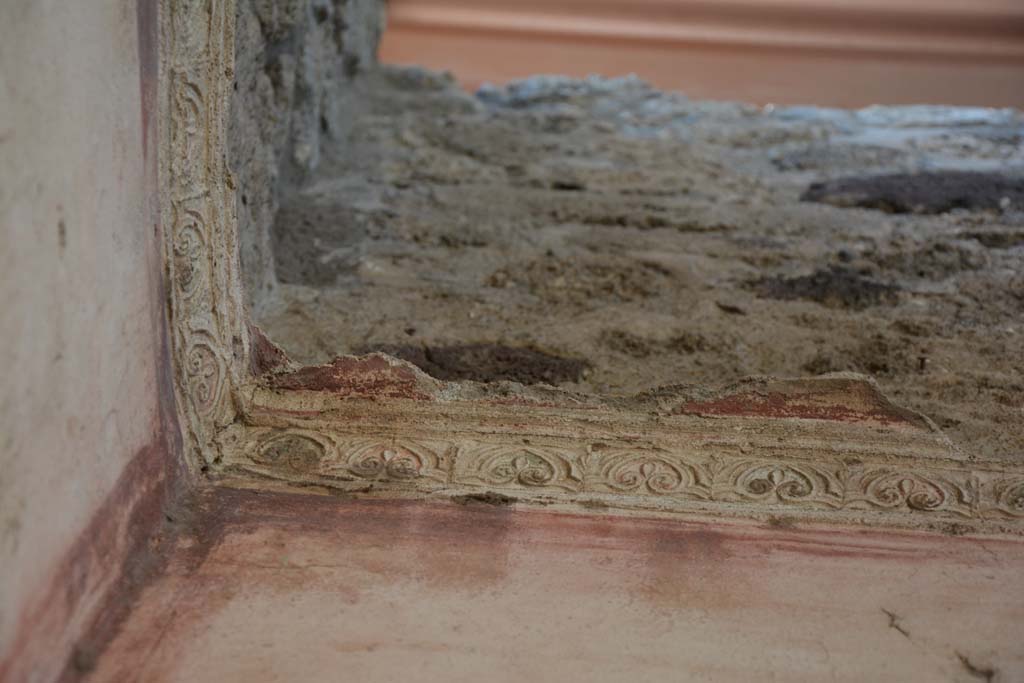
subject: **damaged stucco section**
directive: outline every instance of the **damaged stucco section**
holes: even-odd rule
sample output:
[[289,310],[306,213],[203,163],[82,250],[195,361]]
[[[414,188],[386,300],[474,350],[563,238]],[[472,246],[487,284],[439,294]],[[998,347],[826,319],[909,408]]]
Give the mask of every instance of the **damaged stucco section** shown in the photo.
[[322,139],[343,137],[347,131],[339,129],[351,118],[345,111],[356,103],[347,93],[360,73],[374,64],[384,21],[384,4],[366,0],[237,0],[235,76],[232,89],[228,139],[232,173],[236,176],[240,246],[247,303],[252,307],[273,293],[276,286],[270,231],[281,191],[296,185],[319,164]]
[[[200,6],[169,2],[165,44],[167,143],[165,222],[171,226],[166,247],[179,396],[197,465],[211,481],[260,487],[285,485],[388,498],[413,497],[474,498],[657,514],[702,512],[760,518],[783,515],[848,524],[957,529],[1016,534],[1024,517],[1024,474],[1018,464],[1000,461],[975,462],[957,450],[925,419],[891,405],[865,377],[836,377],[813,380],[760,380],[723,390],[692,389],[621,399],[572,394],[552,388],[435,381],[408,363],[383,355],[340,358],[325,366],[298,368],[252,326],[245,309],[239,247],[250,280],[273,284],[268,234],[277,192],[316,168],[327,135],[346,135],[344,109],[360,99],[337,89],[354,87],[361,65],[373,63],[371,46],[381,23],[368,12],[376,3],[242,3],[224,0]],[[254,253],[265,259],[264,269],[249,269]],[[328,86],[324,68],[341,80]],[[266,192],[258,203],[249,192]]]

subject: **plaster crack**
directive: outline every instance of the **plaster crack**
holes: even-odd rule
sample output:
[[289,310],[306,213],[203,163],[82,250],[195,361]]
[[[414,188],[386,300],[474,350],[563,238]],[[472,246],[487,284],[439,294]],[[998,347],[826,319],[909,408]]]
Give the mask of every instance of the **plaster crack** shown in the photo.
[[889,621],[888,626],[898,632],[910,641],[910,633],[902,624],[902,617],[882,607],[881,611],[888,617]]
[[956,656],[963,667],[971,676],[979,680],[983,680],[987,683],[993,683],[997,672],[995,668],[991,666],[978,665],[974,663],[965,655],[956,651]]

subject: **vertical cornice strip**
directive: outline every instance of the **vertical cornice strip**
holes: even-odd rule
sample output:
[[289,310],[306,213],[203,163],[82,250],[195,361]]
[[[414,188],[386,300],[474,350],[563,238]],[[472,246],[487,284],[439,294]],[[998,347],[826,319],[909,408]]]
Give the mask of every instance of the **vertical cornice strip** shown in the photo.
[[217,460],[216,432],[236,419],[233,390],[245,376],[248,338],[242,301],[234,191],[225,157],[228,107],[233,80],[235,0],[164,0],[161,5],[161,142],[161,217],[164,228],[165,269],[169,284],[169,303],[177,397],[193,466],[201,467]]

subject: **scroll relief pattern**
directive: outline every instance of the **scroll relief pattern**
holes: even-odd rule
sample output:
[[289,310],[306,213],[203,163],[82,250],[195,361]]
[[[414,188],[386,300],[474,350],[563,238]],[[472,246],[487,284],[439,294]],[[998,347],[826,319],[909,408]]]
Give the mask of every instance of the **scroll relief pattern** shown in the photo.
[[818,514],[857,512],[936,517],[954,520],[993,519],[1024,522],[1024,475],[979,469],[957,469],[956,462],[924,467],[918,461],[901,466],[860,461],[827,464],[800,458],[762,458],[684,451],[611,447],[563,447],[526,443],[517,444],[476,441],[424,441],[399,438],[376,440],[340,434],[252,426],[227,460],[229,466],[265,476],[340,487],[369,482],[379,489],[461,493],[471,490],[505,492],[525,499],[604,500],[622,507],[707,510],[718,508],[795,511],[804,510]]
[[368,438],[352,438],[340,439],[309,431],[294,431],[282,432],[268,431],[253,442],[251,453],[243,467],[261,475],[282,475],[291,480],[309,477],[364,488],[380,484],[396,487],[411,486],[418,490],[436,490],[447,486],[452,463],[452,454],[447,444],[438,442],[406,440],[400,442]]
[[215,458],[216,431],[235,420],[231,394],[242,365],[235,360],[247,354],[248,336],[242,312],[233,189],[224,156],[227,104],[232,82],[235,0],[208,0],[201,2],[166,0],[162,5],[161,34],[161,120],[167,122],[161,138],[161,214],[164,227],[165,259],[170,290],[170,315],[179,401],[193,449],[208,463]]

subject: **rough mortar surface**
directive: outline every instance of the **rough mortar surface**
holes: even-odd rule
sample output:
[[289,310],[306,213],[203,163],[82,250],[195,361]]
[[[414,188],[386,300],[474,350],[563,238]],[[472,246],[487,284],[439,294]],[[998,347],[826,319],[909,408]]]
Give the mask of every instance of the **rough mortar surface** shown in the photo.
[[354,77],[375,63],[377,46],[383,26],[383,5],[363,0],[238,0],[236,6],[235,67],[229,123],[229,155],[232,171],[240,188],[238,195],[239,244],[250,306],[273,290],[275,285],[273,257],[269,242],[270,228],[282,192],[299,183],[319,165],[322,146],[330,140],[348,137],[353,98],[347,97]]
[[281,291],[261,308],[259,321],[297,362],[324,364],[339,354],[380,350],[410,361],[440,379],[553,384],[572,392],[626,397],[677,383],[720,386],[750,375],[797,377],[849,370],[872,376],[891,399],[927,415],[972,456],[1024,461],[1024,119],[1014,110],[931,107],[876,107],[855,111],[802,107],[763,109],[738,104],[703,102],[652,89],[634,78],[577,80],[542,76],[469,95],[439,74],[414,69],[376,68],[358,78],[349,96],[359,104],[345,135],[322,143],[318,168],[281,199],[271,236]]
[[[738,266],[724,279],[712,265],[719,247],[759,242],[743,235],[751,197],[771,193],[777,168],[752,181],[764,146],[846,131],[849,136],[922,135],[951,128],[994,134],[992,158],[1016,163],[1003,134],[1019,125],[1016,112],[914,108],[897,110],[765,112],[735,105],[695,103],[651,90],[634,79],[574,81],[547,77],[471,96],[455,89],[449,79],[417,70],[353,69],[345,97],[350,117],[332,122],[330,108],[320,108],[320,129],[346,135],[316,135],[318,150],[280,192],[273,233],[276,275],[291,288],[277,294],[261,289],[256,314],[273,329],[269,339],[247,320],[240,285],[235,205],[246,206],[246,185],[227,171],[230,104],[250,83],[234,84],[236,7],[232,1],[204,5],[172,4],[165,56],[174,74],[164,106],[168,116],[167,250],[179,399],[188,421],[193,466],[212,479],[238,476],[373,497],[494,497],[543,504],[566,502],[638,511],[705,513],[762,518],[782,512],[806,519],[990,533],[1019,532],[1024,512],[1024,472],[1012,453],[957,447],[926,417],[893,404],[865,374],[828,373],[812,379],[735,379],[748,374],[775,317],[813,327],[821,335],[796,341],[823,346],[844,315],[902,305],[906,288],[838,253],[840,264],[806,273]],[[625,319],[636,336],[658,324],[667,332],[648,355],[589,352],[584,342],[594,332],[602,349]],[[663,360],[700,357],[733,348],[714,373],[687,375]],[[791,201],[839,234],[847,207]],[[1013,240],[1014,198],[1006,197],[996,209],[1012,225],[983,237],[991,245]],[[310,4],[312,18],[293,30],[320,31],[332,24],[330,7]],[[789,207],[799,233],[814,236],[802,209]],[[335,359],[301,367],[273,345],[277,337],[302,361]],[[320,350],[309,355],[286,336],[296,332]],[[709,338],[714,322],[701,311],[734,321]],[[757,318],[771,304],[807,306]],[[284,141],[288,167],[302,144]],[[301,97],[294,124],[304,135]],[[967,210],[990,201],[971,195]],[[654,180],[642,173],[668,165]],[[431,236],[443,224],[456,232]],[[317,328],[337,335],[327,344]]]

